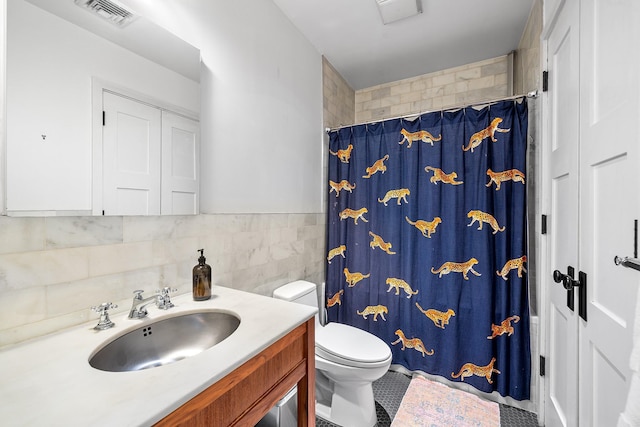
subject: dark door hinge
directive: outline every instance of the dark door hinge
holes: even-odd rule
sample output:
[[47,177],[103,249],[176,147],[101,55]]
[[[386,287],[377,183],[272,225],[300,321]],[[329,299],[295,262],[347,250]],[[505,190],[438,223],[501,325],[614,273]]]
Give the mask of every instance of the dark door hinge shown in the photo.
[[104,110],[102,113],[102,125],[105,126],[106,122],[106,115]]
[[546,372],[546,360],[544,356],[540,355],[539,358],[539,375],[543,377],[545,376]]
[[106,215],[105,214],[105,212],[103,209],[102,211],[102,216]]
[[541,217],[541,233],[542,235],[546,235],[547,233],[547,215],[544,215],[544,213]]
[[548,70],[547,72],[546,70],[542,72],[542,91],[544,92],[548,91]]

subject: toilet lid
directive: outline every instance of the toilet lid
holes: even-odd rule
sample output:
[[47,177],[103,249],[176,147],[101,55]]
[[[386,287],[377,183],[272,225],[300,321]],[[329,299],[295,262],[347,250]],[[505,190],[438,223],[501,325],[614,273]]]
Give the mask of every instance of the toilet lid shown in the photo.
[[337,360],[349,364],[349,360],[358,364],[374,364],[387,361],[391,356],[391,351],[388,345],[383,341],[374,335],[365,331],[348,325],[337,323],[330,323],[322,327],[317,328],[315,336],[316,344],[316,354],[321,357],[331,360]]

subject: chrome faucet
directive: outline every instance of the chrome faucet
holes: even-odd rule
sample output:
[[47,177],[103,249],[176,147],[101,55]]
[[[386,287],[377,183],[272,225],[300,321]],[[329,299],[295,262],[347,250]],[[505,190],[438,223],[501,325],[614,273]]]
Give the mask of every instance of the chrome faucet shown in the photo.
[[129,315],[129,319],[141,319],[147,316],[148,313],[146,307],[154,303],[157,305],[159,301],[159,296],[157,295],[152,296],[145,298],[142,297],[143,290],[135,290],[131,309]]

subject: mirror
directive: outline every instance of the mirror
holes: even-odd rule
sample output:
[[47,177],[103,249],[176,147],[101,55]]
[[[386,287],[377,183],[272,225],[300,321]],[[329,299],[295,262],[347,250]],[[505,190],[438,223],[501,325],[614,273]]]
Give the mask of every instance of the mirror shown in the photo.
[[[200,51],[142,16],[135,16],[132,21],[122,27],[114,24],[70,0],[61,1],[41,0],[8,0],[7,4],[6,95],[6,213],[11,216],[88,215],[95,211],[95,192],[91,189],[96,175],[102,176],[92,162],[95,157],[92,145],[95,140],[94,129],[98,119],[95,106],[102,102],[96,95],[92,82],[99,81],[113,88],[122,88],[126,95],[147,101],[156,100],[163,107],[195,119],[199,116]],[[78,3],[92,3],[92,0],[77,0]]]

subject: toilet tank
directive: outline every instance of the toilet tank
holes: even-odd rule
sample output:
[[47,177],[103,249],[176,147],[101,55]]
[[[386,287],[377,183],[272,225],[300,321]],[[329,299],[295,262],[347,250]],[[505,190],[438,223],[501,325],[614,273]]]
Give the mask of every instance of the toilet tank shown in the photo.
[[274,290],[273,297],[279,299],[311,306],[318,307],[318,297],[316,285],[310,282],[302,280],[298,280],[284,285]]

